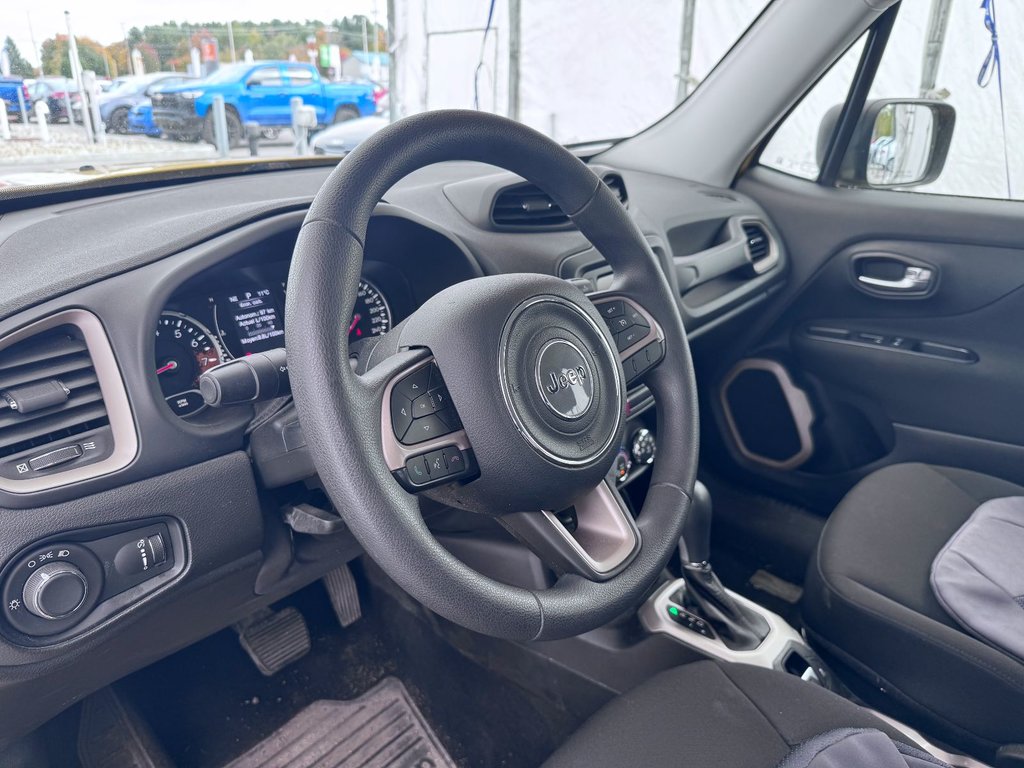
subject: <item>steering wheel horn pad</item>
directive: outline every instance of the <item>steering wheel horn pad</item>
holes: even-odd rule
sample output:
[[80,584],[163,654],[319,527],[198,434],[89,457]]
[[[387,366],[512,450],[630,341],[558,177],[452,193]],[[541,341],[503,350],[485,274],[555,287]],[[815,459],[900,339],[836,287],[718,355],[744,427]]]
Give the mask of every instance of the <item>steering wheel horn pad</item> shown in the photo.
[[[434,612],[472,630],[514,640],[556,639],[594,629],[635,606],[655,581],[677,546],[696,476],[698,423],[695,377],[676,297],[643,234],[617,198],[583,162],[559,145],[522,124],[485,113],[447,109],[406,118],[379,131],[338,164],[314,199],[297,239],[288,280],[286,322],[289,375],[300,421],[323,487],[363,549],[397,584]],[[664,354],[641,373],[656,402],[660,447],[643,508],[634,520],[604,479],[624,429],[624,383],[620,357],[597,309],[576,287],[555,277],[530,274],[498,275],[460,283],[437,294],[381,340],[358,375],[351,367],[345,329],[354,307],[368,225],[376,205],[396,182],[424,166],[449,160],[490,163],[516,173],[549,193],[614,269],[614,280],[601,296],[627,299],[655,322]],[[418,499],[399,485],[385,456],[382,427],[384,395],[395,381],[432,354],[479,463],[479,478],[429,491],[450,504],[511,519],[519,514],[540,527],[542,544],[551,542],[543,526],[565,538],[567,530],[550,514],[576,502],[616,513],[597,516],[568,542],[608,569],[599,578],[566,569],[548,589],[529,590],[499,582],[467,566],[444,548],[426,526]],[[622,534],[609,539],[610,524]],[[531,546],[543,559],[543,547]]]
[[[479,479],[463,486],[445,486],[427,495],[462,508],[490,514],[564,509],[599,484],[610,467],[622,438],[625,404],[621,366],[609,335],[594,307],[576,287],[554,277],[532,274],[488,276],[457,284],[432,297],[406,323],[395,329],[401,348],[429,348],[441,372],[481,470]],[[578,355],[583,374],[573,371],[573,378],[586,377],[590,396],[587,409],[576,416],[561,416],[547,404],[537,372],[555,360],[552,343],[566,345]],[[571,395],[570,373],[544,368],[545,376],[565,377]]]

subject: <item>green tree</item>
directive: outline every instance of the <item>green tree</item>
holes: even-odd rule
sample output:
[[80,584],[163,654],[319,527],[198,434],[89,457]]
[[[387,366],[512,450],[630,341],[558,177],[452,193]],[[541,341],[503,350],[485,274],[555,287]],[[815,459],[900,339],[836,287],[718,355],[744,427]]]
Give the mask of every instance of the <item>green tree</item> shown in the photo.
[[[67,35],[57,35],[56,37],[44,40],[41,51],[43,70],[46,74],[51,75],[59,74],[67,78],[72,76]],[[78,45],[79,57],[83,71],[91,70],[101,76],[105,75],[107,68],[105,49],[97,42],[87,37],[76,36]]]
[[32,66],[20,53],[12,38],[8,36],[5,40],[3,46],[7,52],[11,74],[24,77],[33,77],[35,74],[35,70]]

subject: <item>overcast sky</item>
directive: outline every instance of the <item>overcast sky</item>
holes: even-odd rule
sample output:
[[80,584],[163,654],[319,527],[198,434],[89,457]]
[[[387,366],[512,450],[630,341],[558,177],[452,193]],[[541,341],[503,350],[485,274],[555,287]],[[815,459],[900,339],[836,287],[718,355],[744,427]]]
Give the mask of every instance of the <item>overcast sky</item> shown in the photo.
[[309,19],[329,20],[362,13],[372,18],[376,5],[380,24],[386,24],[386,0],[299,0],[293,3],[282,0],[247,0],[243,3],[203,0],[61,0],[4,0],[4,10],[0,17],[0,43],[5,36],[12,37],[22,54],[34,65],[38,65],[38,54],[32,43],[33,33],[37,47],[46,39],[65,30],[64,11],[70,11],[75,35],[91,37],[106,45],[122,39],[124,29],[167,21],[186,22],[268,21],[275,19],[300,22]]

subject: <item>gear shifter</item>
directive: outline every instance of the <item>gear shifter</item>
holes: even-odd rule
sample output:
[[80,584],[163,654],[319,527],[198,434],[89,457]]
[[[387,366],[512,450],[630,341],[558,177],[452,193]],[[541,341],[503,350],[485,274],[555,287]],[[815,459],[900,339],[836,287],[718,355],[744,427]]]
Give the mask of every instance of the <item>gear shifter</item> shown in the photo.
[[732,650],[752,650],[758,647],[768,634],[769,625],[761,615],[737,603],[720,582],[710,563],[710,538],[712,514],[712,504],[710,494],[706,486],[698,481],[695,486],[693,502],[690,507],[679,544],[682,574],[686,582],[684,604],[686,608],[708,622],[725,645]]

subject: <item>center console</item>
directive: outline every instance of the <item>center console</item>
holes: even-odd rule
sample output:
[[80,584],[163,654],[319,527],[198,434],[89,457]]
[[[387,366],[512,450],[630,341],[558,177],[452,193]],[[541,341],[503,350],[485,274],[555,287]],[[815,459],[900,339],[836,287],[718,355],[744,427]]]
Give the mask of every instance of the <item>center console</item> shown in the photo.
[[706,487],[698,482],[679,548],[683,577],[663,584],[639,610],[640,621],[647,632],[665,634],[703,655],[728,662],[743,663],[782,671],[829,688],[833,686],[832,676],[820,658],[810,648],[798,631],[778,615],[724,587],[715,574],[710,561],[711,499]]

